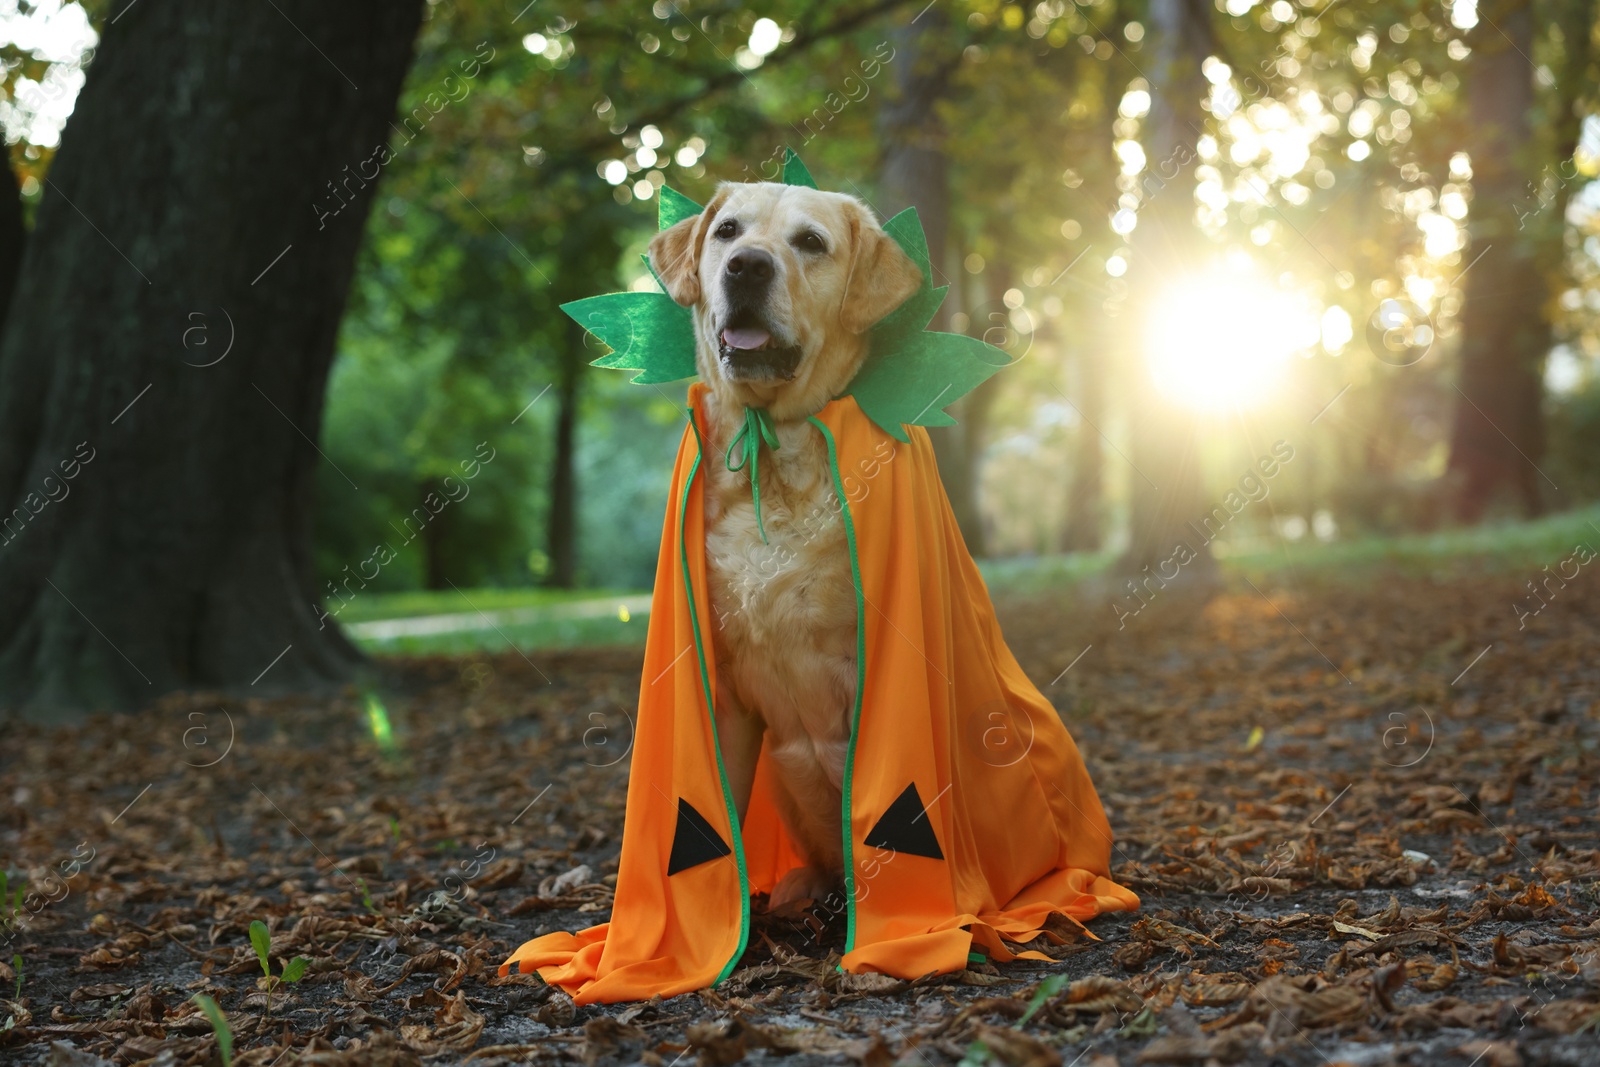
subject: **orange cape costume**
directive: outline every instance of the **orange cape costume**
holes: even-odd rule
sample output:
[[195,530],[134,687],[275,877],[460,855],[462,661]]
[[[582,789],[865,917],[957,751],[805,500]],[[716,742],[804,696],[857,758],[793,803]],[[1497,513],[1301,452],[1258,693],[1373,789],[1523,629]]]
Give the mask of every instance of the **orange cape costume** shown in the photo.
[[[842,396],[809,421],[827,444],[836,495],[850,547],[857,606],[857,687],[842,803],[848,933],[842,968],[909,978],[960,970],[974,959],[1049,958],[1005,946],[1039,937],[1052,913],[1083,921],[1103,912],[1137,909],[1137,896],[1109,879],[1110,828],[1080,754],[1054,708],[1025,676],[1003,639],[984,583],[962,540],[942,487],[927,432],[910,425],[906,444],[880,428],[851,396]],[[611,922],[574,933],[551,933],[523,944],[500,969],[539,974],[583,1004],[675,995],[709,986],[733,973],[748,943],[751,894],[769,892],[786,871],[803,863],[776,815],[763,751],[745,823],[740,827],[717,747],[713,715],[712,619],[705,576],[701,384],[690,386],[690,423],[680,444],[657,568],[633,749],[620,864]]]

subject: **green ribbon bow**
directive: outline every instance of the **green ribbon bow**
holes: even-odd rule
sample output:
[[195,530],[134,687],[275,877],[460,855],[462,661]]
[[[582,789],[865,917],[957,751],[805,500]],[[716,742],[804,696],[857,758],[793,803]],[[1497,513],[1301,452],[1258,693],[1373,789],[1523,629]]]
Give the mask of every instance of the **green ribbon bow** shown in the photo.
[[[764,544],[768,543],[762,520],[758,468],[760,448],[764,442],[773,452],[781,448],[774,421],[766,409],[746,406],[744,425],[731,441],[725,454],[725,468],[733,473],[748,467],[750,474],[752,496],[760,535]],[[735,452],[742,448],[742,452],[736,464],[734,458]]]

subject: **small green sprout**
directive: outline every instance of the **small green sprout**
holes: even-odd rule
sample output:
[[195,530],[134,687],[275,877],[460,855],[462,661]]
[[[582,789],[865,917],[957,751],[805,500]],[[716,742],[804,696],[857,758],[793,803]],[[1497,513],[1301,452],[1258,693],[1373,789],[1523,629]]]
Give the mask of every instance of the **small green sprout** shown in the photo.
[[381,912],[376,908],[368,886],[363,878],[358,877],[355,881],[361,893],[362,904],[371,915],[381,918]]
[[21,999],[23,984],[23,957],[19,954],[14,954],[12,958],[12,965],[16,980],[14,1000],[20,1001]]
[[271,935],[266,925],[259,920],[254,920],[249,926],[249,938],[264,975],[263,983],[267,996],[267,1018],[271,1018],[271,993],[279,984],[294,984],[302,979],[309,963],[304,957],[296,956],[285,965],[280,975],[274,976],[271,971],[270,960]]
[[211,997],[196,993],[192,999],[197,1003],[210,1022],[214,1030],[223,1067],[231,1067],[233,1035],[225,1014]]
[[987,1067],[997,1061],[993,1051],[979,1038],[971,1042],[967,1047],[962,1058],[959,1062],[958,1067]]
[[1032,996],[1023,1015],[1014,1024],[1015,1028],[1020,1029],[1039,1011],[1048,1000],[1060,992],[1067,982],[1066,976],[1057,974],[1050,976],[1040,983],[1039,987]]

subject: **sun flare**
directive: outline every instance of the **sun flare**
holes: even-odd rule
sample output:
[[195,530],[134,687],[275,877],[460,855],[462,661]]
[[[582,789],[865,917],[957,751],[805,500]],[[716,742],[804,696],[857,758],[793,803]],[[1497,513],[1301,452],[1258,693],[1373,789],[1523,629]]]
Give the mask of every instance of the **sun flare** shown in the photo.
[[1210,273],[1177,282],[1159,303],[1147,327],[1146,361],[1156,386],[1176,401],[1201,410],[1224,410],[1258,405],[1276,393],[1292,356],[1317,344],[1320,334],[1320,316],[1305,297],[1274,287],[1246,264],[1219,265]]

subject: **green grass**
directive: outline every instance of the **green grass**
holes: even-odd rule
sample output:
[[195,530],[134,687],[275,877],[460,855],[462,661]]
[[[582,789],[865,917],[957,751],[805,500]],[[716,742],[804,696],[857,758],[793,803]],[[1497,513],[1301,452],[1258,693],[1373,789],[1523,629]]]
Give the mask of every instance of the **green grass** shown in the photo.
[[[1387,569],[1410,573],[1494,572],[1552,565],[1567,557],[1580,542],[1600,551],[1600,505],[1527,522],[1510,522],[1409,535],[1355,538],[1325,543],[1310,538],[1287,544],[1266,538],[1215,546],[1225,574],[1262,574],[1293,567],[1295,572],[1360,576]],[[585,604],[605,613],[585,618],[536,618],[478,630],[377,639],[357,638],[358,645],[379,655],[466,655],[474,653],[611,645],[642,646],[649,618],[643,612],[632,612],[625,620],[616,608],[621,598],[646,595],[603,590],[471,589],[462,594],[455,591],[366,594],[355,599],[338,616],[346,623],[487,611],[548,608],[558,617],[568,605]],[[985,561],[979,567],[995,596],[1044,593],[1067,588],[1108,571],[1116,560],[1113,551]]]
[[1084,580],[1106,572],[1116,560],[1117,553],[1108,551],[1093,553],[1078,553],[979,561],[979,569],[991,593],[996,596],[1023,594],[1073,586]]
[[1536,521],[1508,522],[1448,529],[1432,533],[1356,538],[1345,541],[1290,544],[1286,553],[1277,543],[1258,542],[1223,556],[1228,571],[1268,571],[1288,564],[1298,569],[1363,571],[1382,566],[1408,572],[1452,571],[1468,565],[1475,570],[1508,570],[1554,564],[1567,557],[1580,542],[1600,552],[1600,506],[1543,517]]
[[623,623],[618,617],[552,621],[504,625],[494,629],[377,639],[357,638],[356,643],[366,651],[380,655],[467,655],[480,652],[497,653],[512,648],[524,651],[593,646],[643,646],[649,616],[640,614]]
[[[1323,543],[1309,537],[1287,544],[1269,536],[1214,544],[1224,574],[1260,574],[1292,568],[1296,573],[1368,575],[1379,569],[1414,574],[1468,571],[1480,573],[1543,567],[1567,558],[1579,542],[1600,553],[1600,505],[1523,522],[1505,522],[1414,534],[1360,537]],[[1048,592],[1061,589],[1109,571],[1117,556],[1113,552],[980,561],[980,570],[996,596]]]
[[[489,611],[544,606],[590,600],[621,594],[605,589],[564,590],[533,588],[470,588],[459,592],[453,589],[379,593],[358,592],[338,613],[338,621],[346,623],[436,615],[468,614],[478,610]],[[330,609],[337,606],[337,602],[329,604]]]

